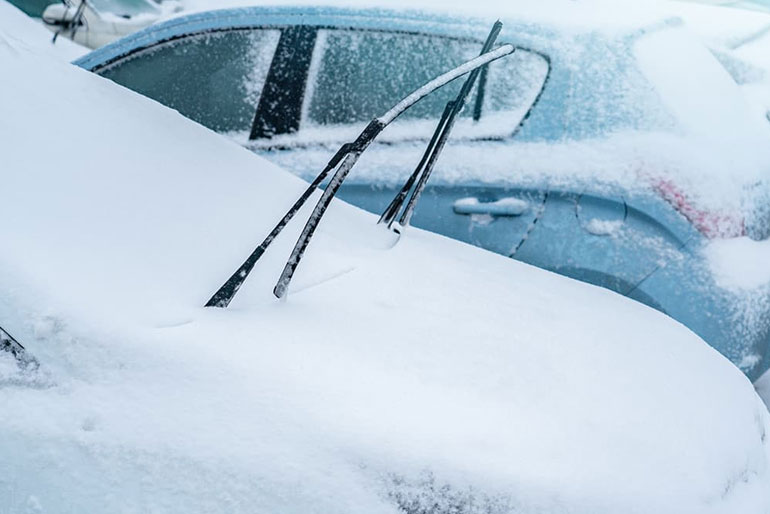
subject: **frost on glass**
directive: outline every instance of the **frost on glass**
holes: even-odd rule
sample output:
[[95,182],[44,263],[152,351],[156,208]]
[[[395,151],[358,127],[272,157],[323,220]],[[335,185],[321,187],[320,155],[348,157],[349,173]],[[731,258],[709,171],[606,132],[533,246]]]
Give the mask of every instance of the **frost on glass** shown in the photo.
[[279,30],[233,30],[233,31],[199,34],[159,44],[124,58],[99,71],[101,75],[153,99],[214,130],[222,132],[249,130],[280,34]]
[[[366,31],[320,30],[313,58],[303,114],[302,129],[309,129],[324,138],[316,129],[366,122],[386,111],[407,94],[444,72],[478,55],[481,47],[479,42],[423,35]],[[513,55],[491,65],[484,98],[481,123],[468,135],[488,136],[490,131],[499,136],[513,133],[542,88],[548,72],[548,63],[542,56],[518,49]],[[403,115],[403,119],[412,121],[388,131],[399,138],[425,134],[433,124],[420,123],[421,120],[437,121],[447,102],[454,98],[463,83],[459,80],[430,95]],[[460,116],[471,118],[478,93],[478,89],[469,97],[468,106]],[[461,121],[458,125],[458,132],[471,127]]]

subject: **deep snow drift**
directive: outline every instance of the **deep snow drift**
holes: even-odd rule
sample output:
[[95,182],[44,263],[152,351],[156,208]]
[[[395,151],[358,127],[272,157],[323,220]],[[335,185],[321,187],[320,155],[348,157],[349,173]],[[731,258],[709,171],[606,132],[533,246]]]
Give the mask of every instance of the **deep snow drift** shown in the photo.
[[[39,374],[18,373],[5,355],[0,355],[0,502],[7,509],[52,512],[398,512],[430,512],[435,503],[441,512],[699,513],[766,513],[770,507],[770,416],[743,375],[703,341],[663,315],[616,295],[417,230],[408,230],[398,241],[374,228],[374,217],[335,202],[307,254],[287,302],[275,302],[269,292],[301,226],[297,224],[277,241],[228,311],[200,308],[300,193],[303,183],[231,142],[134,93],[0,36],[0,143],[4,194],[0,206],[0,324],[27,345],[43,365]],[[67,120],[67,137],[47,129],[54,120]]]

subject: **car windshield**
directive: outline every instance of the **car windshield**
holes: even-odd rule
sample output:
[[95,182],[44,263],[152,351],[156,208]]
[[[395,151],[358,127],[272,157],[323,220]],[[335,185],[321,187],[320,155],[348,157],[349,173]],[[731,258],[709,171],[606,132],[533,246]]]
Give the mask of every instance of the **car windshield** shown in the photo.
[[153,2],[149,0],[88,0],[95,10],[101,13],[108,13],[120,16],[135,16],[143,14],[157,14],[160,8]]

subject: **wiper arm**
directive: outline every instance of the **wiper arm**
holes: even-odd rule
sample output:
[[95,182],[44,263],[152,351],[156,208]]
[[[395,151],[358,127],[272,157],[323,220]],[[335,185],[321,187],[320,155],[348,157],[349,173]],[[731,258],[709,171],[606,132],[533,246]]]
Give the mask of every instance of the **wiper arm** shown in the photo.
[[85,9],[87,6],[87,0],[81,0],[80,4],[77,7],[71,19],[67,22],[66,18],[70,7],[72,6],[69,0],[63,0],[63,2],[68,8],[65,12],[64,19],[62,27],[54,33],[52,42],[55,43],[59,35],[68,31],[70,32],[70,38],[74,40],[77,32],[84,19]]
[[[444,147],[458,116],[465,106],[468,97],[480,72],[483,80],[488,67],[483,66],[472,71],[455,99],[447,103],[441,118],[417,167],[386,209],[380,218],[379,223],[385,224],[390,228],[401,210],[410,191],[413,191],[401,216],[399,223],[402,227],[408,225],[415,207],[426,184]],[[481,51],[481,56],[490,51],[502,28],[502,23],[498,20],[494,25]],[[479,98],[483,93],[479,91]],[[475,109],[479,109],[478,102]],[[483,87],[480,82],[479,87]]]
[[39,365],[36,359],[27,353],[26,349],[14,338],[0,326],[0,351],[5,351],[10,353],[16,360],[19,366],[24,369],[35,369],[39,367]]
[[281,232],[325,179],[331,170],[335,168],[339,163],[351,150],[352,145],[348,143],[341,147],[318,176],[313,181],[263,241],[252,253],[241,266],[220,288],[209,300],[205,306],[212,307],[226,308],[230,303],[252,270],[256,263],[272,242]]
[[363,152],[379,134],[386,127],[412,106],[431,93],[458,78],[507,55],[514,51],[513,45],[504,45],[492,51],[487,52],[445,73],[425,84],[404,98],[386,113],[370,122],[356,140],[341,147],[321,172],[268,235],[243,264],[211,298],[207,303],[206,307],[227,307],[252,270],[256,263],[272,242],[305,203],[333,169],[337,170],[327,186],[303,230],[274,290],[274,294],[280,298],[284,296],[295,271],[312,236],[332,199],[344,180]]

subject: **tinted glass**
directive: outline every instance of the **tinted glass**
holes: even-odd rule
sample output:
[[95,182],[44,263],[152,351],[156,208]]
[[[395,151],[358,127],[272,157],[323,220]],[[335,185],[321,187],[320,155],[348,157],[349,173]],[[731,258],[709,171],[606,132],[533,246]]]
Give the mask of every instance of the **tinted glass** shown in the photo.
[[222,132],[249,130],[280,34],[279,30],[232,30],[232,31],[201,34],[159,44],[126,57],[98,71],[101,75],[177,110],[182,114],[214,130]]

